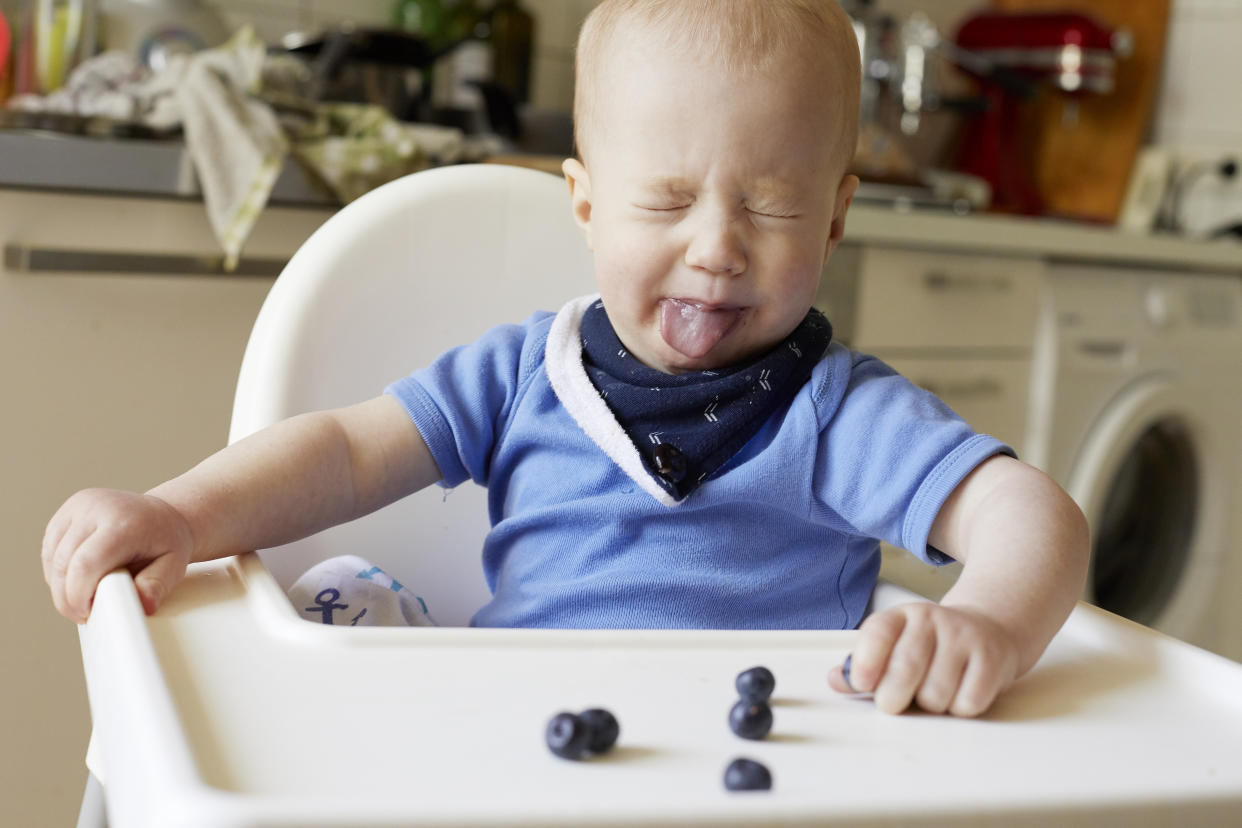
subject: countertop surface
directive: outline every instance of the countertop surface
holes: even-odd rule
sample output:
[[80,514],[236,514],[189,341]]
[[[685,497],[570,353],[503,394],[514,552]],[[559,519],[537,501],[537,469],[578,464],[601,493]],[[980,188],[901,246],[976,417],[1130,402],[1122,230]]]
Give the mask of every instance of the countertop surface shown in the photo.
[[[949,251],[1042,258],[1054,261],[1092,262],[1167,269],[1242,273],[1242,243],[1234,240],[1200,241],[1161,235],[1131,235],[1111,228],[1064,221],[980,213],[959,215],[947,210],[920,208],[903,210],[877,200],[866,199],[866,183],[847,220],[846,242]],[[37,132],[0,130],[0,186],[114,194],[199,198],[201,191],[183,144],[175,140],[108,139]],[[270,200],[274,204],[333,208],[335,204],[294,161],[289,161],[277,181]]]
[[982,213],[959,215],[937,210],[904,211],[862,202],[852,207],[846,220],[846,242],[955,252],[984,253],[1059,261],[1116,264],[1172,270],[1220,271],[1242,274],[1242,243],[1229,239],[1202,241],[1155,234],[1147,235],[1128,234],[1114,228],[1067,221]]
[[[853,631],[583,631],[327,627],[300,620],[255,555],[196,566],[155,617],[145,618],[128,574],[116,572],[101,582],[90,621],[81,628],[85,669],[98,741],[95,759],[118,825],[307,826],[425,825],[854,824],[1156,825],[1229,824],[1242,810],[1242,667],[1081,603],[1038,664],[980,719],[878,713],[868,700],[837,695],[826,686],[825,675],[855,644]],[[554,758],[543,743],[544,724],[557,711],[610,708],[622,726],[619,744],[606,755],[577,762]],[[773,732],[763,741],[741,741],[726,726],[737,673],[761,663],[776,674]],[[775,779],[770,793],[733,794],[722,787],[723,767],[740,755],[766,763]]]
[[[43,132],[0,130],[0,187],[18,187],[116,195],[137,195],[184,198],[201,198],[202,192],[189,155],[181,140],[109,139]],[[275,183],[270,201],[277,204],[335,207],[335,200],[313,182],[297,163],[289,161]]]

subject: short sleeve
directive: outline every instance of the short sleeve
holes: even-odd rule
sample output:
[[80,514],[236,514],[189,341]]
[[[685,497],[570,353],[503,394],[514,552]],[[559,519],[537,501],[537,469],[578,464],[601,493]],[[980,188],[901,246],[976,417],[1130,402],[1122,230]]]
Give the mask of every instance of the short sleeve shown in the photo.
[[944,564],[953,559],[928,545],[928,534],[943,503],[965,476],[987,458],[1002,453],[1014,456],[1013,449],[993,437],[976,432],[936,396],[916,386],[874,357],[854,353],[848,379],[837,378],[847,384],[833,411],[822,420],[813,494],[819,504],[853,527],[859,534],[880,539],[908,550],[929,563]]
[[449,350],[429,366],[391,384],[384,391],[402,404],[426,443],[442,474],[441,485],[452,488],[469,479],[486,487],[493,450],[518,393],[534,362],[542,359],[542,348],[551,314],[539,313],[520,325],[503,325],[491,329],[473,343]]

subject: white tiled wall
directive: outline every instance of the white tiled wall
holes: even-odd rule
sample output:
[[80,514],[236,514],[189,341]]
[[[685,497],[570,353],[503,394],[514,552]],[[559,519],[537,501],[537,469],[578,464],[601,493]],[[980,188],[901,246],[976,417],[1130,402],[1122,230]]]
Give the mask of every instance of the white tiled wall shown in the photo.
[[1175,0],[1167,42],[1164,75],[1155,124],[1155,143],[1183,150],[1236,153],[1242,149],[1242,97],[1237,90],[1242,74],[1242,53],[1237,48],[1242,39],[1242,0]]
[[[1198,161],[1217,161],[1242,157],[1242,99],[1236,87],[1242,76],[1242,55],[1236,47],[1242,40],[1242,0],[1175,0],[1166,47],[1165,66],[1153,131],[1153,144],[1170,151],[1182,166]],[[1189,179],[1188,189],[1183,192],[1181,222],[1190,233],[1207,233],[1242,220],[1242,181],[1210,176]]]
[[[361,26],[387,24],[393,4],[392,0],[212,0],[212,4],[233,28],[250,22],[262,38],[274,44],[291,31],[313,32],[346,22]],[[535,18],[535,45],[532,72],[532,106],[541,109],[568,110],[572,105],[573,49],[579,25],[598,0],[522,0],[522,5]]]

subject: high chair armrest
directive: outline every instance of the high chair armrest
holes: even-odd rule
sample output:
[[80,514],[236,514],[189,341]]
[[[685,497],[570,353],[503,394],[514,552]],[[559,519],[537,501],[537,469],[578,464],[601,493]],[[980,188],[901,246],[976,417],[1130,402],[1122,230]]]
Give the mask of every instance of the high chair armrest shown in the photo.
[[[122,569],[104,577],[98,585],[89,620],[78,628],[93,728],[88,753],[88,768],[107,789],[109,822],[114,826],[155,825],[169,813],[198,812],[209,821],[227,810],[214,794],[202,784],[169,683],[168,654],[157,652],[149,631],[148,622],[131,575]],[[186,824],[211,825],[197,818]]]

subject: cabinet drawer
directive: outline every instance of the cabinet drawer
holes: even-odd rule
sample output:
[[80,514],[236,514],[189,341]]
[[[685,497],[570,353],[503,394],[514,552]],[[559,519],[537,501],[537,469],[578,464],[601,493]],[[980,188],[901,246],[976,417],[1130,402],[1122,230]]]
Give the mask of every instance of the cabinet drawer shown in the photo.
[[1029,375],[1029,361],[1021,359],[929,359],[913,357],[889,356],[877,351],[876,355],[913,383],[934,393],[977,431],[989,434],[1009,444],[1021,455],[1025,433]]
[[856,306],[855,347],[873,352],[879,349],[906,349],[1017,348],[1028,352],[1032,344],[1040,277],[1044,265],[1040,260],[934,253],[905,250],[865,248],[860,259]]

